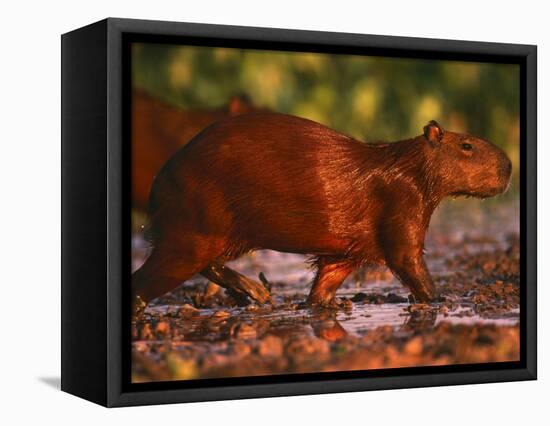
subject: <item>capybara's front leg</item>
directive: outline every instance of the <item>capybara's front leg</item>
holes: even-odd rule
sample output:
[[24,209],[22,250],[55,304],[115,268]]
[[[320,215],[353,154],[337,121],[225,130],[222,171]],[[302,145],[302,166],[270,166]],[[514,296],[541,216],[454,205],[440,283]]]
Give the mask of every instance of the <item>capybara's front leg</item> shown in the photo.
[[[399,281],[410,290],[416,301],[426,303],[434,299],[437,292],[423,257],[425,233],[425,228],[417,226],[418,215],[413,211],[409,211],[406,216],[404,212],[394,211],[388,208],[386,217],[390,220],[384,227],[385,232],[380,236],[386,264]],[[400,218],[399,226],[392,225],[392,219]]]
[[416,300],[424,303],[429,302],[435,297],[436,291],[434,284],[421,253],[390,256],[387,262],[389,267],[399,280],[409,289]]
[[324,258],[320,258],[317,263],[318,269],[311,291],[308,297],[308,303],[312,305],[330,307],[334,302],[335,293],[345,279],[351,272],[354,268],[350,263],[344,262],[332,261]]
[[229,290],[232,295],[236,297],[238,304],[243,304],[247,296],[261,304],[271,301],[270,293],[263,285],[219,263],[212,263],[201,271],[201,275],[213,282]]

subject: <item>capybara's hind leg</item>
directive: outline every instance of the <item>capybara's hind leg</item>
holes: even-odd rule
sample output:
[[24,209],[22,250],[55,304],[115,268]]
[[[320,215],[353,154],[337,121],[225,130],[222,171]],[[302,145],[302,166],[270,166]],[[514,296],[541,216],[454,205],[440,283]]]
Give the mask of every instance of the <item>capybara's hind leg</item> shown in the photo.
[[246,295],[261,304],[270,301],[270,293],[263,285],[219,263],[213,262],[200,272],[202,275],[211,281],[229,290],[229,293],[236,299],[237,303],[242,304],[246,301]]
[[350,263],[334,261],[331,259],[320,258],[317,263],[318,269],[311,291],[308,297],[308,303],[319,306],[330,307],[334,302],[335,293],[345,279],[351,272],[354,268]]
[[210,258],[206,251],[199,254],[197,249],[197,245],[192,242],[183,249],[176,244],[164,244],[159,247],[155,247],[152,253],[142,266],[132,276],[132,291],[134,304],[140,304],[147,303],[153,299],[173,290],[179,285],[201,271],[208,263],[211,259],[216,257],[217,253],[214,253]]

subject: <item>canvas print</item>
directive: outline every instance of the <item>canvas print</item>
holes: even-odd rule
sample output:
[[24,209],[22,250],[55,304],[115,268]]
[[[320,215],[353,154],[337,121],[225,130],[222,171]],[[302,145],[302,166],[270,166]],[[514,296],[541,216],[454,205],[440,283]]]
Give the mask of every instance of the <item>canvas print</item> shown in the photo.
[[132,43],[131,62],[131,243],[131,382],[140,383],[435,366],[496,363],[520,360],[520,343],[519,152],[520,65],[442,60],[142,43]]

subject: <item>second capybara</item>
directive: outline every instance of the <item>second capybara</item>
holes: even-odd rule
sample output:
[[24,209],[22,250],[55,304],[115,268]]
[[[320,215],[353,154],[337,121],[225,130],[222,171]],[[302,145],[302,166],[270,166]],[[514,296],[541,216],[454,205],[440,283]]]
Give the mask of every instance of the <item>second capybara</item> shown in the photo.
[[210,109],[184,109],[171,105],[152,95],[140,89],[133,89],[132,96],[132,205],[135,209],[146,210],[149,195],[153,179],[167,160],[180,148],[188,142],[203,129],[214,122],[226,117],[260,110],[245,96],[232,96],[226,106]]
[[143,266],[133,274],[132,285],[136,303],[146,302],[171,290],[197,273],[237,294],[247,295],[261,303],[271,297],[262,285],[224,266],[224,262],[256,249],[267,249],[312,255],[317,271],[308,300],[313,305],[333,305],[336,291],[350,272],[364,264],[385,264],[418,301],[429,302],[437,293],[423,257],[425,235],[434,209],[447,196],[491,197],[505,191],[509,185],[512,165],[505,153],[490,142],[474,136],[447,131],[433,120],[425,126],[422,135],[392,143],[374,144],[363,143],[310,120],[277,113],[252,113],[222,120],[205,129],[166,163],[154,182],[150,198],[150,232],[154,248]]

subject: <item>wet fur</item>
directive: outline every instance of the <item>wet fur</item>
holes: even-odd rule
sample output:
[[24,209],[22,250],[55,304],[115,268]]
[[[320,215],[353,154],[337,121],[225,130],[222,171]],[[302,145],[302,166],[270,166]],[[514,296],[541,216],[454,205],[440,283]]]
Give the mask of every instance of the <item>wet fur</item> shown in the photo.
[[199,110],[185,110],[166,103],[158,98],[140,89],[135,89],[132,94],[132,203],[134,208],[146,210],[150,191],[153,180],[167,160],[180,148],[187,143],[203,129],[214,122],[227,117],[257,110],[246,97],[234,96],[227,105],[219,108]]
[[[163,245],[166,252],[195,244],[194,256],[201,250],[220,263],[257,249],[267,249],[312,255],[319,272],[310,297],[320,303],[329,302],[346,275],[361,264],[385,264],[421,299],[433,298],[433,284],[423,261],[424,238],[432,213],[443,197],[459,192],[481,196],[500,190],[507,172],[486,171],[487,165],[467,161],[454,144],[474,137],[447,132],[433,140],[426,134],[410,139],[388,144],[365,144],[312,121],[287,115],[270,113],[254,113],[222,120],[204,130],[167,162],[154,182],[150,200],[150,234],[155,246]],[[488,142],[476,139],[477,149],[498,168],[508,160],[502,152]],[[138,274],[140,290],[155,284],[146,284]],[[196,269],[208,260],[196,261]]]

